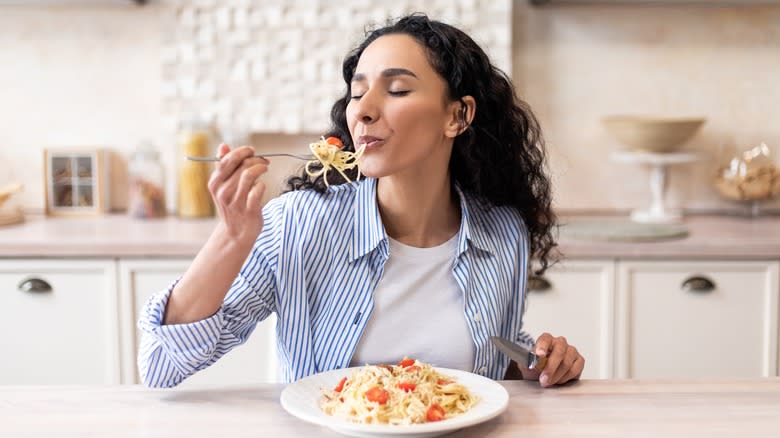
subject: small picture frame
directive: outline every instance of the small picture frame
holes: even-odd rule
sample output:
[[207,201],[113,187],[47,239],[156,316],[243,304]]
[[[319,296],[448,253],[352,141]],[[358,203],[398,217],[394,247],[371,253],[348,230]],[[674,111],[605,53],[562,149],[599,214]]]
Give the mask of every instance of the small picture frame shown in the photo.
[[45,179],[46,214],[52,216],[69,216],[100,215],[106,211],[106,173],[104,153],[101,149],[44,149]]

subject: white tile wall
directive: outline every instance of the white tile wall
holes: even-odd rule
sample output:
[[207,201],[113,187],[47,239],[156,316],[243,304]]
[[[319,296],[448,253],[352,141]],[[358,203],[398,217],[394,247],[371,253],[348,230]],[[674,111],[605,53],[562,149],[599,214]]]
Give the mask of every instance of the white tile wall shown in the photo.
[[457,25],[470,33],[492,56],[497,65],[509,73],[511,69],[511,0],[441,0],[417,2],[403,0],[372,2],[357,0],[327,1],[277,0],[267,1],[227,0],[222,1],[196,0],[176,0],[166,17],[169,23],[161,60],[163,67],[163,94],[167,119],[173,124],[193,117],[214,122],[218,125],[237,124],[256,132],[299,133],[321,133],[329,124],[329,111],[333,101],[342,94],[344,85],[341,79],[341,62],[346,53],[361,40],[366,23],[383,23],[388,19],[421,9],[433,18]]

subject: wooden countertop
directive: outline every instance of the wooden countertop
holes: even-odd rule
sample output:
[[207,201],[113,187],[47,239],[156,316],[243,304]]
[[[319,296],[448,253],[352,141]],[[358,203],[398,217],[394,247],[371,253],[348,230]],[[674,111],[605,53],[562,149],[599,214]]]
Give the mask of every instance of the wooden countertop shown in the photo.
[[[172,217],[158,220],[137,220],[124,215],[109,215],[99,217],[77,218],[46,218],[42,216],[29,216],[23,224],[0,227],[0,257],[127,257],[140,256],[149,257],[194,256],[210,234],[216,223],[214,218],[189,220]],[[566,239],[560,240],[560,248],[565,257],[592,258],[666,258],[671,257],[725,259],[780,259],[780,217],[763,217],[754,219],[723,216],[690,216],[684,222],[690,234],[682,239],[653,242],[606,242]],[[569,216],[565,220],[593,219],[591,217]]]
[[[744,380],[659,382],[623,381],[583,381],[559,388],[541,389],[537,382],[500,382],[510,393],[509,409],[500,416],[488,422],[446,436],[453,437],[665,437],[725,437],[776,436],[780,430],[780,377]],[[137,386],[82,387],[0,387],[0,437],[69,437],[102,436],[143,438],[148,437],[308,437],[333,437],[340,436],[328,429],[306,423],[286,413],[278,402],[283,385],[258,385],[260,386],[153,390]]]

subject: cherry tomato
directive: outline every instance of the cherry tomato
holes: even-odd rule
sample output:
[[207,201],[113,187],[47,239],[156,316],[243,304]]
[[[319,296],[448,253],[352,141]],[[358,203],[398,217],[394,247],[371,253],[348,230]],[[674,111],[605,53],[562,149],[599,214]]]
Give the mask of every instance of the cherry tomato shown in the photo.
[[340,139],[336,137],[331,136],[331,137],[326,138],[326,142],[331,145],[338,147],[340,149],[342,149],[344,145]]
[[416,384],[411,382],[401,382],[397,384],[398,388],[406,392],[411,392],[415,390],[416,386]]
[[406,358],[405,358],[399,362],[398,365],[404,368],[414,365],[415,361],[414,359]]
[[389,392],[382,388],[377,386],[378,387],[373,387],[367,391],[366,390],[365,396],[368,401],[376,402],[381,405],[385,404],[389,397]]
[[340,380],[340,381],[336,386],[334,389],[334,391],[339,392],[341,392],[345,383],[347,379],[346,377],[345,377]]
[[436,404],[432,404],[428,409],[426,413],[426,417],[428,421],[433,422],[443,420],[445,416],[445,411],[440,405]]

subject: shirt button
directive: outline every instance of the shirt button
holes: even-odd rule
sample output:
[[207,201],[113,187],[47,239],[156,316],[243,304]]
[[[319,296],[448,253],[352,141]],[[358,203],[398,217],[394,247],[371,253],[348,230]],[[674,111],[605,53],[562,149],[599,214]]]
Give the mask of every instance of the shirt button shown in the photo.
[[487,367],[484,366],[478,369],[480,370],[477,370],[481,373],[485,373],[487,371]]
[[473,318],[472,318],[475,323],[477,323],[481,322],[481,316],[479,312],[476,312],[473,316]]

